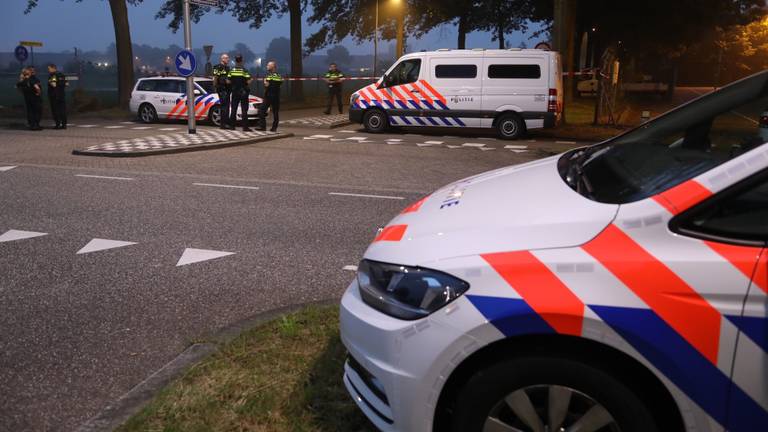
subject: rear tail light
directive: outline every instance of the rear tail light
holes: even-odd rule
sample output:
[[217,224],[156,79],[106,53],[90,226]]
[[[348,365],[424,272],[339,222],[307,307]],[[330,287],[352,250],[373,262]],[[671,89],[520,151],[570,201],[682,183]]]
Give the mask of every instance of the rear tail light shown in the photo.
[[548,106],[548,112],[558,112],[558,108],[557,95],[558,94],[557,89],[549,89]]
[[760,121],[759,122],[761,127],[765,127],[768,128],[768,112],[766,112],[760,117]]

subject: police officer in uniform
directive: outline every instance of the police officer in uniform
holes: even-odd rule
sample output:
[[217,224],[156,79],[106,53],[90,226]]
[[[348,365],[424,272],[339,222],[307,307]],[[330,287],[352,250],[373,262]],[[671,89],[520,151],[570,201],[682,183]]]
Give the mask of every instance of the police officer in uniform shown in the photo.
[[271,108],[273,117],[272,128],[269,130],[276,133],[279,122],[280,96],[280,89],[283,79],[277,72],[276,62],[270,61],[267,65],[267,75],[264,80],[265,91],[264,94],[264,101],[261,106],[259,114],[260,125],[258,129],[262,131],[266,130],[266,120],[267,110]]
[[51,108],[51,112],[55,123],[54,129],[67,129],[66,101],[65,100],[65,90],[67,85],[66,76],[57,70],[57,65],[50,63],[48,67],[49,76],[48,81],[48,96]]
[[225,53],[220,56],[220,63],[213,67],[213,73],[214,85],[220,101],[220,128],[225,129],[234,129],[234,124],[229,124],[231,97],[232,94],[230,85],[228,79],[228,75],[230,71],[229,62],[230,60],[228,54]]
[[30,130],[37,131],[42,130],[40,124],[42,109],[42,97],[41,99],[42,90],[40,86],[40,82],[33,73],[33,68],[29,67],[23,69],[16,86],[22,92],[25,102],[28,127]]
[[339,113],[341,114],[343,110],[342,95],[342,83],[345,77],[343,73],[339,71],[335,63],[330,63],[328,72],[324,75],[324,79],[328,85],[329,95],[327,107],[324,113],[327,115],[331,113],[332,105],[335,97],[337,102]]
[[227,76],[231,86],[232,96],[230,120],[230,126],[234,129],[236,122],[237,107],[241,106],[242,122],[243,131],[252,131],[248,126],[248,117],[247,119],[249,96],[249,85],[251,81],[251,76],[247,70],[243,68],[243,59],[242,55],[235,56],[236,66],[230,69]]

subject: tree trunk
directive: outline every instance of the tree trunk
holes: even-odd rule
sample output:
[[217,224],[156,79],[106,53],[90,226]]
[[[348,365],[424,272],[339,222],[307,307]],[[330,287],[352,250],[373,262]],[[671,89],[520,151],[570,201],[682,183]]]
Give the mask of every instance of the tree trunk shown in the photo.
[[499,49],[505,49],[504,27],[504,25],[500,21],[497,25],[497,36],[499,44]]
[[466,41],[466,32],[467,30],[466,15],[462,14],[459,18],[458,25],[458,42],[457,40],[458,49],[465,49]]
[[117,54],[119,107],[128,109],[130,96],[134,82],[133,60],[132,47],[126,0],[109,0],[110,7],[115,31],[115,39]]
[[[288,0],[288,5],[290,20],[291,71],[292,77],[301,77],[303,74],[303,58],[302,45],[303,45],[301,24],[302,15],[301,4],[301,0]],[[291,98],[294,100],[303,100],[303,88],[302,81],[291,81]]]

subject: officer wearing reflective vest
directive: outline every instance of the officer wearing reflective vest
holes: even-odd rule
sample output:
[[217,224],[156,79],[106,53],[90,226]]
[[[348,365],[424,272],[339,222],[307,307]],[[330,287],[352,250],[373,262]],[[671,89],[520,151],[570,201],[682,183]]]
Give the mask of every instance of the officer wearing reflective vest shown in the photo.
[[48,94],[52,115],[55,122],[55,129],[67,129],[67,120],[65,94],[65,90],[67,85],[66,76],[57,70],[57,65],[50,63],[47,68],[49,73],[48,82]]
[[252,131],[248,126],[248,117],[247,119],[249,96],[249,85],[251,81],[251,75],[243,66],[243,59],[242,55],[235,56],[236,65],[228,73],[228,79],[231,86],[232,96],[230,120],[230,125],[234,128],[236,121],[236,116],[239,105],[241,109],[243,131]]
[[213,67],[213,74],[214,86],[219,98],[220,128],[225,129],[233,129],[235,125],[230,125],[229,121],[231,98],[231,87],[228,81],[228,75],[230,71],[229,62],[230,60],[228,54],[225,53],[220,56],[220,63]]
[[261,106],[259,114],[259,130],[266,130],[266,120],[267,110],[271,108],[273,117],[272,128],[269,130],[276,133],[279,122],[280,96],[280,88],[284,79],[277,72],[276,62],[270,61],[267,65],[267,75],[264,80],[265,91],[264,94],[264,101]]
[[342,83],[345,77],[343,73],[339,71],[335,63],[330,63],[328,72],[323,76],[328,86],[329,94],[327,106],[326,110],[324,112],[326,115],[331,113],[332,105],[335,97],[337,103],[339,112],[341,115],[343,106],[342,99]]

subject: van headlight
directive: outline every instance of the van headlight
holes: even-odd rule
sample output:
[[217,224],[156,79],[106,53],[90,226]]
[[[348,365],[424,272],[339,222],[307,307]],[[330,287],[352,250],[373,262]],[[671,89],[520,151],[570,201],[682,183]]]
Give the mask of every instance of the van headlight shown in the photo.
[[459,297],[469,289],[468,283],[445,273],[427,269],[388,264],[363,259],[359,264],[357,272],[357,278],[360,294],[365,303],[385,314],[404,320],[416,320],[427,316],[443,307]]

